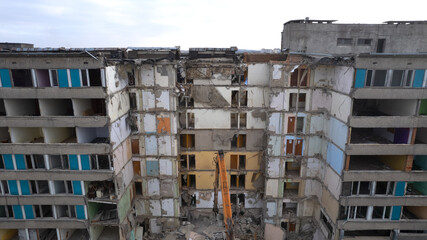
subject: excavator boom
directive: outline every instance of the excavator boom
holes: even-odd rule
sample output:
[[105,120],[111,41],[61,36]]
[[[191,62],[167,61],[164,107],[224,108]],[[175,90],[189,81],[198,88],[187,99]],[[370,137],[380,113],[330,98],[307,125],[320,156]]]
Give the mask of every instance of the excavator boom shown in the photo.
[[224,216],[224,221],[227,232],[227,239],[230,240],[234,239],[233,232],[233,228],[232,211],[230,197],[229,187],[227,178],[225,161],[224,158],[224,152],[222,151],[218,151],[217,162],[219,168],[220,182],[222,197]]

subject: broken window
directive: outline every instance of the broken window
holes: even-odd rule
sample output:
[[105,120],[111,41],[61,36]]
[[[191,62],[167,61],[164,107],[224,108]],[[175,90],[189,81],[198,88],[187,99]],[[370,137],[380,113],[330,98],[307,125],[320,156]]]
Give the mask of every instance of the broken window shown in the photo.
[[231,174],[230,177],[230,187],[235,188],[245,188],[245,176],[244,174],[236,175]]
[[239,155],[239,169],[241,170],[245,170],[246,164],[246,156],[244,155]]
[[180,158],[180,166],[182,170],[184,170],[188,169],[188,162],[187,155],[181,155]]
[[375,196],[376,195],[393,195],[394,189],[394,182],[376,182]]
[[33,208],[34,206],[35,217],[38,218],[52,218],[53,216],[52,205],[34,205]]
[[180,164],[182,170],[193,169],[197,168],[196,167],[196,162],[195,155],[191,154],[192,155],[181,155],[180,158],[181,159]]
[[246,128],[246,113],[230,113],[230,118],[231,128]]
[[101,69],[88,69],[89,81],[90,86],[102,86],[102,82]]
[[385,70],[375,70],[373,80],[373,86],[385,86],[386,79],[387,73],[387,71]]
[[195,126],[195,120],[194,113],[192,113],[188,112],[187,115],[187,124],[188,128],[194,128]]
[[359,45],[370,46],[372,41],[372,39],[359,38],[357,41],[357,45]]
[[239,97],[238,98],[239,94],[239,91],[237,90],[233,91],[232,90],[231,99],[231,107],[238,107],[238,103]]
[[305,67],[299,67],[292,72],[290,78],[291,78],[290,85],[290,86],[295,87],[304,87],[308,86],[309,72],[311,71]]
[[248,73],[247,69],[245,70],[239,69],[235,69],[234,73],[231,75],[232,83],[233,84],[243,84],[247,85],[247,79]]
[[347,219],[366,219],[367,213],[367,207],[365,206],[350,206],[352,207],[347,207]]
[[377,87],[386,86],[386,81],[388,73],[388,71],[386,70],[368,70],[366,76],[366,86],[373,86]]
[[82,84],[82,86],[89,86],[88,75],[88,71],[85,69],[81,69],[80,72]]
[[71,181],[53,181],[53,183],[55,194],[72,194],[73,192],[72,185]]
[[195,169],[196,165],[195,160],[195,155],[188,155],[189,170],[190,169]]
[[135,191],[136,195],[142,196],[142,182],[137,182],[136,180],[135,185]]
[[12,206],[8,205],[0,205],[0,218],[13,218],[14,216]]
[[136,93],[132,92],[130,92],[129,95],[130,106],[130,110],[137,110],[137,102]]
[[194,107],[194,100],[191,96],[191,90],[189,89],[185,89],[184,94],[183,94],[179,96],[179,106],[182,107],[186,107],[186,108],[190,107]]
[[247,91],[241,91],[240,94],[240,106],[245,106],[246,108],[247,104]]
[[25,155],[26,161],[27,169],[44,169],[46,168],[45,164],[44,157],[43,155]]
[[231,147],[234,148],[245,148],[246,146],[246,134],[235,134],[232,139],[231,142]]
[[302,133],[304,128],[304,117],[297,117],[296,132],[298,133]]
[[181,186],[184,187],[195,188],[196,186],[196,176],[193,174],[183,174],[185,175],[181,175]]
[[128,81],[129,86],[135,86],[135,80],[134,71],[132,68],[132,71],[128,71],[127,73]]
[[50,71],[49,69],[50,79],[50,86],[54,87],[59,85],[58,82],[58,74],[56,69],[51,69]]
[[49,188],[48,181],[40,180],[30,180],[31,189],[33,194],[49,194],[50,192]]
[[109,155],[90,155],[91,161],[91,165],[92,169],[105,170],[110,170],[111,168],[111,164]]
[[51,170],[52,169],[69,169],[69,163],[68,156],[66,155],[49,155],[49,161]]
[[304,93],[290,93],[289,100],[289,107],[290,111],[305,111],[306,99],[306,94]]
[[3,99],[0,99],[0,116],[6,116],[6,113],[4,101]]
[[353,43],[353,39],[351,38],[338,38],[337,41],[337,45],[340,46],[351,46]]
[[34,69],[37,82],[37,86],[40,87],[50,87],[51,85],[49,71],[48,69]]
[[370,193],[371,185],[369,181],[364,181],[360,182],[353,182],[352,185],[352,189],[351,194],[354,195],[369,195]]
[[328,239],[330,239],[332,235],[333,231],[333,227],[330,220],[329,219],[323,212],[322,210],[320,213],[320,216],[321,214],[320,219],[321,221],[327,229],[328,231]]
[[179,120],[180,126],[182,129],[193,128],[195,127],[195,117],[194,113],[190,112],[186,112],[182,113],[179,113]]
[[194,148],[195,146],[195,135],[193,134],[181,134],[180,137],[180,144],[182,148]]
[[389,219],[390,217],[391,207],[389,206],[374,206],[373,208],[372,219]]
[[32,79],[31,70],[27,69],[12,69],[11,72],[14,87],[33,87],[33,83]]
[[57,205],[56,208],[56,212],[57,218],[74,218],[76,217],[75,206],[73,205]]
[[245,170],[246,164],[246,156],[244,155],[231,155],[230,158],[230,169],[235,170]]
[[6,195],[10,193],[7,181],[6,180],[2,180],[1,179],[0,184],[1,195]]
[[231,107],[246,107],[247,105],[247,92],[246,90],[242,91],[237,90],[233,90],[231,96]]

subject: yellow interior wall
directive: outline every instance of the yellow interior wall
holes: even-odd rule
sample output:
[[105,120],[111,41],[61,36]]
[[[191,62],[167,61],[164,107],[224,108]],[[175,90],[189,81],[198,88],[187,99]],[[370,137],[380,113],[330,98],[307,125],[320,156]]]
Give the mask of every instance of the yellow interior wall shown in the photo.
[[[201,190],[213,190],[213,184],[215,179],[214,172],[215,171],[211,171],[201,172],[192,171],[187,174],[192,174],[196,175],[196,189]],[[253,190],[257,189],[253,186],[252,179],[253,175],[257,175],[254,179],[255,182],[259,177],[261,177],[260,173],[258,173],[248,172],[245,177],[245,189],[248,190]],[[229,186],[230,186],[230,175],[227,171],[227,178]],[[233,171],[233,175],[238,173]]]
[[213,185],[215,177],[214,175],[214,171],[210,171],[208,172],[197,172],[196,175],[196,189],[202,190],[205,189],[213,189]]
[[405,170],[405,164],[407,156],[403,155],[404,156],[394,155],[396,156],[388,155],[386,156],[379,156],[377,157],[381,160],[380,161],[387,165],[394,170]]
[[[191,154],[195,155],[196,161],[196,170],[215,170],[214,159],[217,156],[217,152],[212,151],[192,152],[186,151],[181,153],[182,155],[186,154],[190,155]],[[230,155],[246,155],[246,170],[260,170],[260,163],[261,157],[260,159],[261,153],[259,152],[226,152],[225,155],[226,167],[229,171],[230,167]]]
[[16,229],[0,229],[0,240],[8,240],[15,236],[16,235],[18,230]]

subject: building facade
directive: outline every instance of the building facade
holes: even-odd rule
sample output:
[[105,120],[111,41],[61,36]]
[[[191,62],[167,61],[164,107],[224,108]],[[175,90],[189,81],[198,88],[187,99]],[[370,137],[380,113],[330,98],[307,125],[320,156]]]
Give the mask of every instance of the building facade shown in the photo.
[[[218,151],[224,151],[236,234],[241,239],[261,238],[270,239],[424,239],[427,234],[426,172],[427,140],[427,60],[427,23],[390,21],[383,24],[336,24],[331,20],[296,20],[285,23],[282,35],[282,48],[279,53],[239,52],[237,48],[190,48],[188,52],[175,48],[54,49],[38,49],[26,44],[0,44],[0,239],[141,239],[145,237],[162,238],[187,223],[212,222],[222,217],[212,213],[215,206],[215,161]],[[217,207],[222,208],[222,198],[219,190]]]

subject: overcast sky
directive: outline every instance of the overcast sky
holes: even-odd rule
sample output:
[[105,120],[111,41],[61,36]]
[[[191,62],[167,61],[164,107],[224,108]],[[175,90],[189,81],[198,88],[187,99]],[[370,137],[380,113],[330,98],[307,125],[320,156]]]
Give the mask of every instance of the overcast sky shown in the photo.
[[329,1],[313,0],[295,1],[283,0],[208,0],[122,0],[118,1],[106,0],[0,0],[0,42],[19,42],[34,43],[36,47],[168,47],[181,46],[182,50],[191,47],[225,47],[236,46],[240,49],[280,48],[281,31],[284,23],[290,20],[307,18],[314,19],[334,19],[341,23],[381,23],[388,20],[427,20],[426,4],[421,0],[391,1],[367,0],[350,1],[340,0]]

